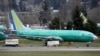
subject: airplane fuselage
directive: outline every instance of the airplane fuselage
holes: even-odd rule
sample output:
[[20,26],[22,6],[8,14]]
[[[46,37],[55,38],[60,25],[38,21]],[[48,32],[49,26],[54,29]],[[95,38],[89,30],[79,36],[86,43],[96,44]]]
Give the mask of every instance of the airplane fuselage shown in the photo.
[[79,42],[88,42],[93,41],[93,38],[94,34],[90,32],[86,31],[74,30],[47,30],[43,29],[45,30],[41,29],[40,30],[38,29],[34,30],[21,30],[17,31],[17,34],[22,37],[25,36],[29,37],[30,38],[35,39],[33,38],[34,36],[37,37],[35,36],[47,38],[51,36],[55,38],[56,37],[60,38],[64,41],[68,41]]

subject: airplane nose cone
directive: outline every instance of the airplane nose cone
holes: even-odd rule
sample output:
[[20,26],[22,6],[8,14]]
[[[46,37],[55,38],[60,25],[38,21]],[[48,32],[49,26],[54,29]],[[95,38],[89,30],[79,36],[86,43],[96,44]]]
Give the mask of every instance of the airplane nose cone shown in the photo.
[[95,35],[93,35],[93,40],[95,40],[99,38]]

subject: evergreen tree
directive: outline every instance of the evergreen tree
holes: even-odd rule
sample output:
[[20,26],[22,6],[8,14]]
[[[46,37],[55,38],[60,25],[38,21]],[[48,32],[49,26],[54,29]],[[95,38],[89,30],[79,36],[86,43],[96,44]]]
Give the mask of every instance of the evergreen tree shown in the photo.
[[87,12],[85,8],[83,6],[81,9],[82,14],[83,13],[87,20],[87,24],[86,22],[83,26],[83,30],[86,30],[92,32],[96,34],[97,32],[97,26],[95,22],[89,19],[87,19]]
[[95,22],[91,20],[88,19],[88,23],[85,24],[84,29],[85,30],[92,32],[96,34],[97,34],[97,26]]
[[86,8],[82,7],[80,8],[81,10],[79,11],[83,12],[84,16],[87,17],[87,13]]
[[73,24],[70,20],[67,24],[67,30],[72,30],[72,28],[74,28]]
[[48,11],[49,10],[49,6],[48,1],[46,1],[44,0],[43,3],[42,8],[44,11]]
[[83,19],[80,17],[80,13],[81,9],[77,6],[76,6],[72,13],[72,17],[74,28],[74,29],[81,30],[83,28],[83,24],[81,23],[83,23]]
[[52,29],[64,29],[64,23],[57,17],[55,17],[51,22],[51,24],[49,24],[49,28]]
[[40,20],[40,25],[44,25],[43,26],[45,25],[50,21],[51,17],[51,13],[48,2],[47,0],[44,0],[42,4],[42,10],[40,11],[39,22]]
[[[79,8],[77,5],[76,7],[73,11],[72,13],[72,17],[74,28],[75,29],[80,30],[84,30],[89,31],[95,33],[96,33],[97,30],[95,29],[97,29],[96,24],[96,23],[91,20],[90,20],[86,18],[84,19],[84,18],[80,16],[80,12],[82,12],[84,17],[87,17],[87,13],[85,9],[83,8]],[[85,20],[86,19],[87,19],[87,23],[83,24],[84,20]]]

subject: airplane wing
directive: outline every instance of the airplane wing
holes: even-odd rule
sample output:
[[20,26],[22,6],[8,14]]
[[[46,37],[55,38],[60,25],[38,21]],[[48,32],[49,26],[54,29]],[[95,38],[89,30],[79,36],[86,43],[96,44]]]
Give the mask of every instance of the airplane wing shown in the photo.
[[47,36],[42,38],[50,40],[56,40],[63,41],[63,39],[61,37],[57,36]]
[[61,37],[57,36],[31,36],[23,35],[19,35],[19,37],[21,37],[32,40],[36,40],[40,41],[47,40],[56,40],[63,41],[63,39]]
[[[44,36],[46,37],[40,36],[24,36],[24,38],[32,40],[37,40],[41,41],[46,40],[57,40],[62,41],[64,40],[60,37],[56,36]],[[22,37],[21,35],[20,37]]]
[[[38,31],[36,30],[37,31],[33,30],[35,31],[29,30],[16,30],[18,31],[14,34],[16,34],[20,37],[32,40],[44,40],[51,39],[63,41],[63,39],[59,36],[47,35],[48,34],[44,35],[41,35],[41,32],[37,33],[35,33],[39,31],[39,28]],[[33,32],[34,32],[34,33],[33,34]]]

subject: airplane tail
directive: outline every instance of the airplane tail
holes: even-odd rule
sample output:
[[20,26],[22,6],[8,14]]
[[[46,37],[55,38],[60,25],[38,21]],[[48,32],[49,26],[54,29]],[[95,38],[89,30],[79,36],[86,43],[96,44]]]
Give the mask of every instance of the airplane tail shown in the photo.
[[11,10],[9,14],[10,24],[10,29],[15,30],[21,29],[25,29],[26,28],[21,21],[14,10]]
[[88,20],[87,19],[81,11],[80,14],[80,18],[81,16],[83,20],[83,24],[86,24]]

